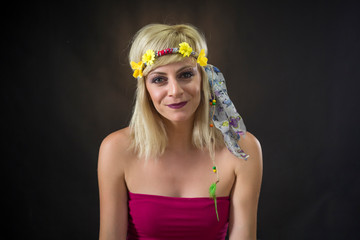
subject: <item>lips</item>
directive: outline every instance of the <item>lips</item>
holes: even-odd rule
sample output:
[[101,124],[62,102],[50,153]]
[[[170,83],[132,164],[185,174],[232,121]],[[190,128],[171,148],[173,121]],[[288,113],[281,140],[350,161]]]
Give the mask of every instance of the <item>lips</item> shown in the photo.
[[183,107],[188,103],[186,101],[182,102],[173,104],[166,105],[169,107],[173,109],[178,109]]

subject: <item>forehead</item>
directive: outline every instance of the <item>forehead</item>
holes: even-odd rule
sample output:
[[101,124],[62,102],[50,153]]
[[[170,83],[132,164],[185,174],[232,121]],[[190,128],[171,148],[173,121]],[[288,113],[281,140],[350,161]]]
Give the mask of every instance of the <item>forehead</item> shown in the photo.
[[171,63],[164,65],[159,66],[154,69],[151,70],[148,75],[150,75],[153,73],[157,72],[161,72],[176,71],[181,69],[185,67],[196,67],[197,65],[196,60],[192,57],[187,57],[182,60],[177,62]]

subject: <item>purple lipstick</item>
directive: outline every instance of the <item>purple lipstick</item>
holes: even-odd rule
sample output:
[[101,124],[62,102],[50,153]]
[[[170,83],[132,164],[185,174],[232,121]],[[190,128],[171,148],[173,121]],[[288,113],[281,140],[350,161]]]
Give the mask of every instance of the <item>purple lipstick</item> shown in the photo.
[[174,104],[166,105],[169,107],[173,109],[179,109],[186,105],[187,104],[186,100],[185,102],[182,102]]

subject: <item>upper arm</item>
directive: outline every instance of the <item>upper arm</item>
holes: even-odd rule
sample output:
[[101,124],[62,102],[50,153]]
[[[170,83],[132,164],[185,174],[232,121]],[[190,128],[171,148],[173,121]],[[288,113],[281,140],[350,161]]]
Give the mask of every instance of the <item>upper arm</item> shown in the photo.
[[230,239],[256,239],[256,233],[257,211],[259,197],[262,178],[262,153],[260,143],[253,135],[248,132],[245,138],[241,138],[240,145],[244,152],[250,155],[246,162],[245,160],[237,159],[237,161],[241,160],[241,162],[235,166],[235,171],[236,179],[231,196],[229,230],[229,235]]
[[127,203],[127,192],[124,173],[125,165],[123,150],[124,150],[122,137],[117,133],[113,133],[106,137],[101,144],[99,152],[98,167],[98,179],[100,203],[100,227],[99,240],[126,239],[127,229],[127,220],[128,216]]

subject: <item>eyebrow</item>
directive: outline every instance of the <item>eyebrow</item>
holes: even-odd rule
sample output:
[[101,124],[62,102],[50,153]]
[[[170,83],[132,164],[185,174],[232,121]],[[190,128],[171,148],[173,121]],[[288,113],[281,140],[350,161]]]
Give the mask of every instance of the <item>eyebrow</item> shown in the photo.
[[[176,73],[178,73],[184,70],[185,69],[190,68],[192,69],[196,67],[197,66],[187,65],[183,67],[176,71]],[[155,71],[153,71],[149,73],[148,76],[152,75],[153,74],[167,75],[166,74],[165,72]]]

